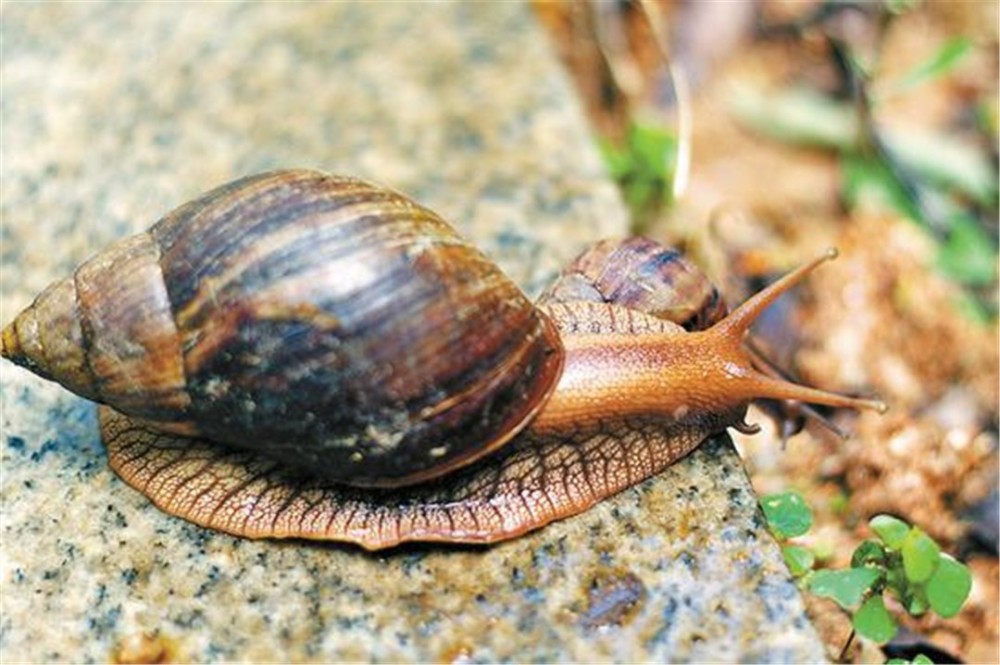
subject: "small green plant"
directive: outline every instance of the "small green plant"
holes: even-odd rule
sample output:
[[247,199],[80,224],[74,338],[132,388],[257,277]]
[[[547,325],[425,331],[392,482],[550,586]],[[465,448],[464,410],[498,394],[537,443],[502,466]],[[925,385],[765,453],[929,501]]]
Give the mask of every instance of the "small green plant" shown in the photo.
[[815,563],[815,554],[805,547],[787,543],[787,539],[803,535],[812,527],[813,515],[810,507],[799,493],[794,491],[787,491],[762,497],[761,504],[769,530],[781,545],[781,550],[785,561],[794,576],[801,577],[811,571]]
[[611,175],[618,183],[630,208],[636,229],[639,233],[670,201],[671,184],[674,176],[677,144],[675,135],[657,124],[632,120],[625,140],[620,146],[609,142],[602,142],[603,157]]
[[[814,570],[815,556],[807,548],[786,542],[791,538],[805,534],[812,525],[812,511],[800,494],[790,491],[762,497],[762,507],[770,531],[780,543],[785,561],[802,586],[818,596],[829,598],[851,613],[853,629],[860,635],[881,644],[890,641],[897,634],[898,624],[885,605],[885,593],[890,594],[910,615],[919,616],[930,610],[945,618],[956,615],[970,594],[972,580],[968,568],[940,550],[939,545],[919,528],[889,515],[877,515],[868,522],[876,537],[865,540],[854,551],[849,568],[838,570],[828,569]],[[914,663],[931,661],[914,659]]]

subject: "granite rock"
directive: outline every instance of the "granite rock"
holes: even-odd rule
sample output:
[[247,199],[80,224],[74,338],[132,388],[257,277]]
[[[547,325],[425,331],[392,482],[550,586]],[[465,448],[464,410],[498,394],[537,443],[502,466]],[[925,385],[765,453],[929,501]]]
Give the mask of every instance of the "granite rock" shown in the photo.
[[[361,175],[402,189],[456,223],[533,295],[588,241],[625,231],[625,213],[604,173],[570,89],[525,5],[516,4],[274,4],[38,4],[5,6],[0,61],[3,86],[0,317],[5,323],[47,284],[109,241],[149,226],[160,214],[214,185],[254,171],[294,165]],[[720,436],[662,474],[579,516],[494,547],[406,547],[375,555],[347,546],[236,539],[163,515],[109,472],[96,429],[94,406],[3,361],[1,365],[3,538],[0,655],[3,661],[216,660],[325,661],[816,661],[824,655],[776,547],[766,534],[749,481],[728,437]]]

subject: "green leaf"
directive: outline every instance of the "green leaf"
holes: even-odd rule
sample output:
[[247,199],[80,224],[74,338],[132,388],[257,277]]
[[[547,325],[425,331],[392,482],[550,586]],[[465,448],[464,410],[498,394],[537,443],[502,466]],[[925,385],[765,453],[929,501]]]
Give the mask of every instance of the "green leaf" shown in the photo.
[[957,215],[950,219],[951,231],[947,240],[940,250],[938,261],[942,269],[957,281],[970,285],[986,285],[992,283],[996,273],[997,249],[994,242],[975,220],[965,215]]
[[921,653],[915,656],[912,662],[915,665],[933,665],[934,661],[927,656]]
[[904,539],[901,548],[904,571],[908,580],[915,583],[919,583],[927,581],[935,571],[938,566],[940,557],[940,550],[936,542],[917,527],[913,527]]
[[764,496],[761,501],[762,508],[770,530],[778,538],[788,538],[802,535],[808,531],[812,524],[813,518],[812,512],[802,495],[795,491],[788,491]]
[[632,213],[634,225],[638,226],[670,202],[670,185],[676,161],[676,141],[669,131],[654,123],[632,122],[624,144],[618,145],[609,141],[602,141],[600,145],[607,169],[619,185]]
[[801,577],[811,570],[815,562],[815,555],[808,549],[800,546],[792,545],[786,545],[782,547],[782,555],[793,576],[797,577]]
[[852,622],[855,629],[859,634],[880,644],[887,642],[896,634],[898,627],[894,619],[885,607],[883,599],[880,595],[874,595],[867,600],[855,614]]
[[796,144],[817,146],[845,151],[854,149],[857,138],[857,121],[855,109],[828,96],[808,88],[760,91],[751,87],[735,86],[731,91],[730,104],[737,117],[753,129],[769,137]]
[[855,550],[852,556],[851,565],[852,568],[860,568],[870,564],[883,565],[886,559],[886,552],[882,545],[877,540],[869,539],[861,543]]
[[960,315],[971,322],[984,325],[988,325],[997,318],[998,314],[997,303],[993,302],[989,302],[979,298],[973,293],[964,289],[961,292],[954,294],[953,304]]
[[666,177],[668,164],[671,160],[675,142],[671,133],[664,128],[654,124],[642,122],[631,125],[629,136],[629,145],[637,165],[647,174],[662,178]]
[[[849,103],[839,102],[808,88],[762,91],[747,87],[734,87],[730,97],[731,108],[739,120],[761,134],[796,144],[835,149],[845,154],[859,154],[863,148],[859,144],[859,125],[856,109]],[[891,152],[905,168],[933,181],[958,190],[974,199],[983,206],[995,207],[997,192],[997,172],[988,152],[979,144],[956,138],[954,133],[932,133],[919,126],[886,126],[882,131],[886,143]]]
[[845,155],[841,161],[843,176],[843,194],[846,204],[853,210],[870,210],[878,212],[892,211],[918,222],[923,221],[917,208],[909,196],[886,166],[880,162],[860,155]]
[[927,597],[931,607],[939,615],[946,618],[956,615],[968,597],[971,590],[972,581],[969,569],[946,554],[941,554],[938,567],[927,583],[926,590]]
[[655,184],[643,179],[630,179],[625,182],[625,197],[630,206],[634,209],[638,209],[648,204],[656,195],[657,188]]
[[844,570],[823,570],[815,572],[809,583],[809,589],[818,596],[834,599],[842,608],[849,609],[857,606],[863,596],[881,576],[880,570],[872,568],[852,568]]
[[930,181],[961,192],[973,198],[981,205],[995,209],[997,193],[997,173],[995,164],[989,160],[987,152],[981,147],[950,134],[933,134],[922,128],[899,126],[885,129],[885,140],[892,154],[905,166]]
[[905,522],[889,515],[883,514],[879,514],[869,520],[869,524],[874,532],[879,536],[886,545],[895,550],[899,550],[907,534],[910,530],[910,526]]
[[965,37],[957,37],[946,42],[932,57],[920,64],[901,79],[894,88],[898,91],[909,90],[924,83],[944,75],[954,68],[971,50],[972,46],[971,40]]
[[626,150],[620,149],[611,142],[605,140],[600,143],[601,152],[605,163],[612,178],[619,180],[625,177],[632,169],[632,163],[629,154]]

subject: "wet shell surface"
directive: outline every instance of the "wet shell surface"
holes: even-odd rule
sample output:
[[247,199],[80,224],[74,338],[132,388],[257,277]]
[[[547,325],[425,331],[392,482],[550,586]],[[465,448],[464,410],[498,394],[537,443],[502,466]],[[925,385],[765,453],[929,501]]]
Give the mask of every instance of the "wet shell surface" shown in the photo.
[[360,180],[307,171],[283,171],[247,177],[216,189],[168,214],[147,232],[123,240],[83,264],[72,277],[49,288],[4,334],[5,355],[27,356],[29,366],[81,393],[162,430],[199,436],[259,452],[323,478],[356,485],[395,485],[416,482],[468,463],[505,443],[531,419],[555,384],[561,364],[560,343],[548,321],[501,271],[435,214],[395,192]]

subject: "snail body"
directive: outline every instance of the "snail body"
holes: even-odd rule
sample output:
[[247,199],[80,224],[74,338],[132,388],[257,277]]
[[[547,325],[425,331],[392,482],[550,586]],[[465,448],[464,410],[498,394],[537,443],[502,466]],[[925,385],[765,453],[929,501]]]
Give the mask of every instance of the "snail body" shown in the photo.
[[437,215],[395,192],[358,180],[308,171],[278,171],[245,178],[218,188],[168,214],[148,231],[119,242],[81,265],[73,276],[48,288],[3,331],[2,355],[97,402],[111,468],[165,511],[209,527],[249,537],[296,537],[352,541],[372,550],[410,540],[487,542],[509,538],[569,515],[654,474],[727,426],[742,427],[748,401],[767,396],[858,408],[879,405],[787,383],[755,372],[742,347],[743,334],[761,310],[829,256],[821,257],[770,286],[723,319],[715,306],[709,327],[691,332],[641,302],[636,308],[584,296],[556,284],[537,305]]

